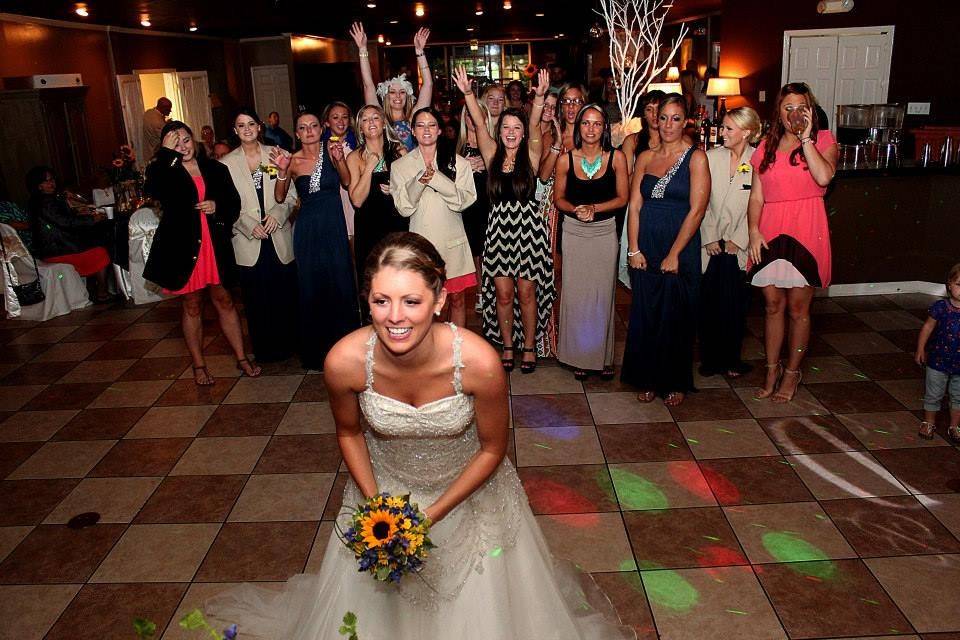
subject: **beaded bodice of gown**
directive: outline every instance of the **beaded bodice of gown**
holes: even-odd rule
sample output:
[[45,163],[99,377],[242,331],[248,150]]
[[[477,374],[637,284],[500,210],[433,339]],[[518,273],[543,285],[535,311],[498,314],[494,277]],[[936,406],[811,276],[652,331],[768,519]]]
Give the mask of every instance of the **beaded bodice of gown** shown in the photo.
[[[359,396],[360,407],[368,425],[365,437],[379,492],[411,493],[411,499],[424,509],[439,497],[461,473],[480,448],[475,421],[473,396],[463,394],[461,345],[463,339],[455,325],[447,324],[453,333],[452,376],[452,394],[418,407],[379,393],[374,388],[376,333],[372,331],[367,343],[366,364],[366,388]],[[404,580],[399,588],[409,599],[431,607],[431,602],[455,597],[472,571],[482,571],[481,560],[492,551],[513,546],[520,521],[523,493],[516,471],[507,458],[483,485],[434,527],[431,536],[437,545],[421,573],[424,580]],[[361,497],[351,481],[343,504],[352,506]],[[434,330],[441,330],[442,325],[435,325]]]

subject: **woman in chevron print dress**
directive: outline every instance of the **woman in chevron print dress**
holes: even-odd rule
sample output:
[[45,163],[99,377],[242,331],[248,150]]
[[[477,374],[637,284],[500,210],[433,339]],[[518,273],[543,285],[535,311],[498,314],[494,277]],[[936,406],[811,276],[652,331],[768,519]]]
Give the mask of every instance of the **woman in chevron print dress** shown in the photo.
[[[477,127],[478,144],[488,172],[488,192],[491,205],[486,233],[481,282],[482,327],[484,335],[492,341],[503,345],[502,363],[507,372],[513,369],[516,344],[522,343],[521,372],[528,373],[535,371],[538,353],[535,345],[544,343],[542,338],[549,320],[554,294],[549,237],[535,197],[536,177],[541,150],[541,137],[528,138],[528,124],[521,109],[507,109],[498,117],[496,141],[483,127]],[[454,81],[464,94],[467,108],[474,122],[483,122],[483,115],[464,68],[455,70]],[[529,120],[529,130],[537,132],[550,79],[546,71],[541,71]]]

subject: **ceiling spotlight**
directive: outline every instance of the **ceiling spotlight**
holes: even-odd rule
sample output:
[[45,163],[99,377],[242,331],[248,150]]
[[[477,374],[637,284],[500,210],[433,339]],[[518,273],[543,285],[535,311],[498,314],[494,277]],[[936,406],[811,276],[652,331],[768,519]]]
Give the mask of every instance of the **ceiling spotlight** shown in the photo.
[[504,10],[508,10],[512,9],[512,4],[511,0],[504,0],[503,4],[503,8]]
[[484,12],[483,7],[481,3],[476,3],[475,15],[479,16],[483,15]]
[[421,3],[416,3],[415,8],[415,15],[418,17],[423,17],[425,13],[425,8],[423,4]]
[[190,32],[194,32],[198,31],[198,27],[196,25],[192,25],[188,28]]
[[142,17],[140,21],[141,26],[146,27],[151,27],[152,25],[151,20],[150,22],[149,17]]
[[385,39],[383,35],[381,34],[379,34],[377,38],[378,42],[379,43],[383,44],[385,41]]
[[75,10],[76,14],[81,17],[89,17],[89,12],[85,4],[78,4]]
[[366,7],[372,9],[377,7],[375,6],[377,6],[375,2],[368,2],[366,5]]
[[471,32],[472,32],[476,29],[475,28],[471,26],[467,26],[469,27],[466,27],[466,31]]
[[389,24],[398,24],[399,20],[395,19],[389,21]]
[[392,45],[392,41],[388,39],[385,43],[386,46],[390,46]]
[[545,13],[541,12],[539,12],[534,15],[537,17],[544,17],[545,15]]

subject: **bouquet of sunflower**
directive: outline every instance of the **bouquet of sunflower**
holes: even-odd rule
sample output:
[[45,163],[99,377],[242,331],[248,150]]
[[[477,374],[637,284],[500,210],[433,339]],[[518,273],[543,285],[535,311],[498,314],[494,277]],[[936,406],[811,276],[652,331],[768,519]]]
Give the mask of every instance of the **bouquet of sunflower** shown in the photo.
[[350,527],[345,531],[338,530],[341,540],[354,553],[358,563],[358,571],[368,572],[377,580],[385,582],[398,582],[405,574],[418,572],[429,552],[434,546],[429,537],[430,520],[419,508],[417,504],[411,503],[409,494],[401,496],[393,496],[387,493],[382,493],[369,498],[352,513]]

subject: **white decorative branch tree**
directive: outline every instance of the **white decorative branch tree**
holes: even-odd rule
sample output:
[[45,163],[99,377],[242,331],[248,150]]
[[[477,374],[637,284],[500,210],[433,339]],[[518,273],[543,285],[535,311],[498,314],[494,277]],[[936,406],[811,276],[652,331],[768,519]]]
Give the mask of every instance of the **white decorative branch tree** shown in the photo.
[[682,24],[678,35],[667,48],[661,46],[661,34],[667,14],[673,5],[672,0],[600,0],[601,10],[596,12],[604,17],[609,37],[609,52],[612,72],[617,88],[617,98],[625,126],[632,118],[641,97],[651,82],[670,64],[687,32],[686,26]]

